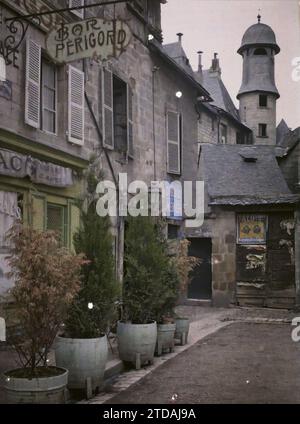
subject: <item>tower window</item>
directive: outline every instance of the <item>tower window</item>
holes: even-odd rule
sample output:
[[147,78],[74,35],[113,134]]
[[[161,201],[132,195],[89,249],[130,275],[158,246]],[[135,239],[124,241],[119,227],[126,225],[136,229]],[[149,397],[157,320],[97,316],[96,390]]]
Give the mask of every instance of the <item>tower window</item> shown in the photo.
[[267,137],[267,124],[260,123],[259,126],[259,137]]
[[257,48],[256,50],[255,48],[254,55],[267,55],[267,52],[265,48]]
[[267,95],[261,95],[263,94],[259,95],[259,106],[262,107],[267,107]]

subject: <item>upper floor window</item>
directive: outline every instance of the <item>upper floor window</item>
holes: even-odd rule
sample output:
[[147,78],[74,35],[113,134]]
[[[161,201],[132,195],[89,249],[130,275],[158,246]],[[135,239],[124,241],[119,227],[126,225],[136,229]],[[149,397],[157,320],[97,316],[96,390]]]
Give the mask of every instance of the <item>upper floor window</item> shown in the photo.
[[264,94],[260,94],[259,97],[259,107],[267,107],[268,105],[268,96]]
[[254,55],[267,55],[267,50],[264,48],[257,48],[256,50],[255,48]]
[[227,142],[227,126],[225,124],[221,124],[220,126],[221,132],[221,142],[222,144],[226,144]]
[[[55,134],[57,133],[57,99],[58,95],[57,82],[57,67],[53,64],[42,57],[41,46],[31,39],[27,39],[26,48],[25,102],[25,123],[32,127],[46,131]],[[66,130],[70,142],[81,145],[84,143],[84,73],[80,70],[72,66],[68,66],[68,126]]]
[[267,137],[267,124],[263,123],[260,123],[258,129],[259,129],[258,134],[259,137]]
[[182,134],[182,121],[180,113],[172,111],[168,111],[167,114],[167,172],[174,174],[181,174],[181,156]]
[[41,96],[41,110],[42,114],[41,125],[41,129],[47,132],[56,134],[57,128],[57,76],[57,71],[56,66],[46,60],[42,57],[42,74],[41,81],[42,85]]
[[107,68],[103,68],[102,75],[102,112],[103,136],[104,146],[110,149],[117,149],[127,153],[129,157],[133,157],[134,153],[133,146],[133,94],[131,86],[116,76]]

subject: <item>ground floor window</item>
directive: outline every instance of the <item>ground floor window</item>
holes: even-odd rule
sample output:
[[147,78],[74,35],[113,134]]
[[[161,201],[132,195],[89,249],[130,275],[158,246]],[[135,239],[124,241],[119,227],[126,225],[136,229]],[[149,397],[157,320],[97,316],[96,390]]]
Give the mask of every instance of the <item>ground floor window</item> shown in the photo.
[[46,219],[47,225],[47,229],[55,231],[59,234],[59,238],[62,245],[66,245],[67,239],[67,233],[66,233],[68,222],[67,223],[67,218],[66,207],[64,206],[54,204],[50,203],[47,203],[47,215]]

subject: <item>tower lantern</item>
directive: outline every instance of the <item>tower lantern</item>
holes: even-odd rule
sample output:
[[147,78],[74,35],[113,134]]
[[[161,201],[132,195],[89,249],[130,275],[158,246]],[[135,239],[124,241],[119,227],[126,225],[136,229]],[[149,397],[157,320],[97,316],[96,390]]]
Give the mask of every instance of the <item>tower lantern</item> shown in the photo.
[[259,13],[257,23],[248,28],[243,36],[241,45],[237,52],[243,57],[243,73],[242,84],[238,93],[240,115],[241,119],[253,132],[253,142],[256,144],[265,144],[272,145],[276,144],[276,104],[277,100],[280,96],[275,83],[275,55],[279,53],[280,49],[276,41],[275,34],[271,27],[261,22],[261,17]]

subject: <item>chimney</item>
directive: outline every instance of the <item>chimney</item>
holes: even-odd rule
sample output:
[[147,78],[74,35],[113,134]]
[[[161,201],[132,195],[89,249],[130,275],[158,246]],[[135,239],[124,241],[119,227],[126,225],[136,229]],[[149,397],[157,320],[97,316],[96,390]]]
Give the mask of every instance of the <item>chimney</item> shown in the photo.
[[200,82],[204,81],[203,80],[203,72],[202,57],[203,51],[199,51],[197,52],[198,56],[198,70],[197,72]]
[[198,56],[198,72],[201,73],[202,73],[203,66],[202,63],[202,57],[203,51],[199,51],[197,52]]
[[212,76],[216,76],[220,77],[221,75],[221,70],[219,62],[218,53],[214,53],[214,58],[212,59],[212,63],[211,67],[209,71],[211,75]]
[[183,33],[180,32],[176,34],[178,37],[178,41],[181,45],[182,42],[182,39]]

